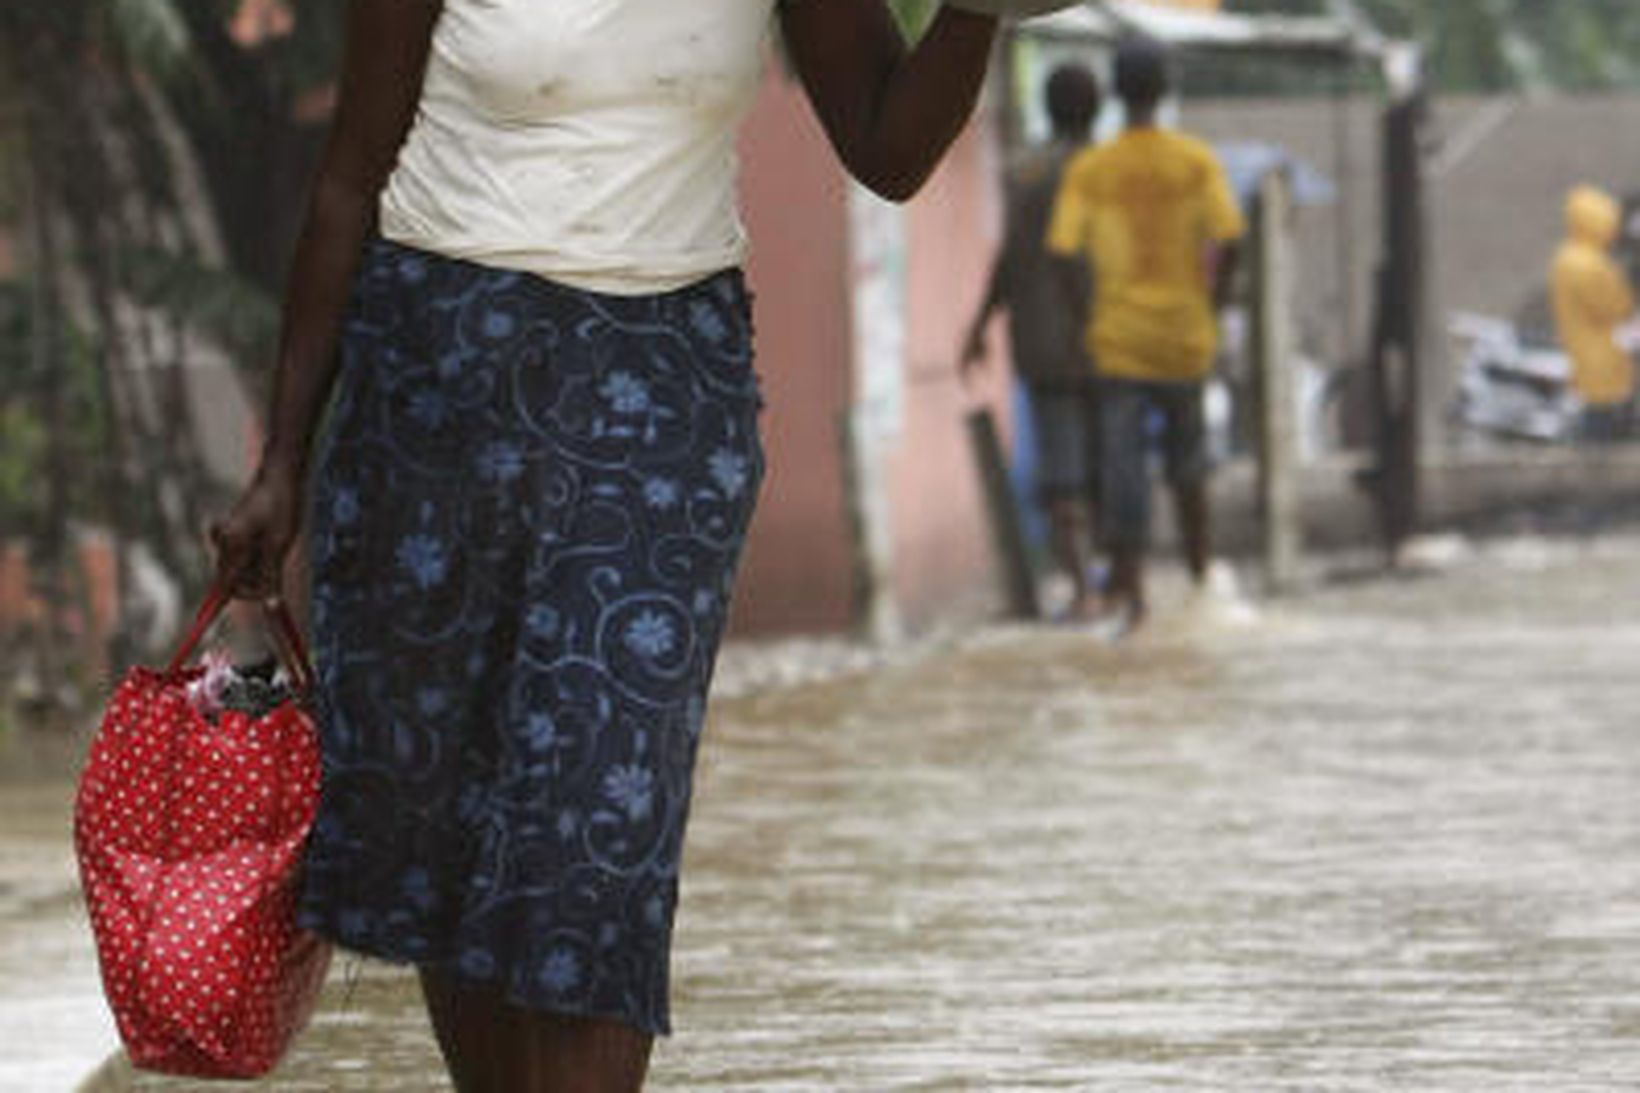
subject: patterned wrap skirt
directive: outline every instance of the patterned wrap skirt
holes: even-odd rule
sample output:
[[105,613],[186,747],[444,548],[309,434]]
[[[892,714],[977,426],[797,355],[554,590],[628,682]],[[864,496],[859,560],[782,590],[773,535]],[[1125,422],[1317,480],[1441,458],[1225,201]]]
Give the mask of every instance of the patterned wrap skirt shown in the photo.
[[748,296],[737,271],[673,293],[633,298],[598,295],[377,240],[368,246],[346,323],[337,396],[316,469],[312,543],[314,626],[326,782],[303,885],[302,923],[351,951],[445,971],[536,1011],[614,1019],[655,1035],[669,1033],[669,952],[693,770],[732,580],[763,473]]

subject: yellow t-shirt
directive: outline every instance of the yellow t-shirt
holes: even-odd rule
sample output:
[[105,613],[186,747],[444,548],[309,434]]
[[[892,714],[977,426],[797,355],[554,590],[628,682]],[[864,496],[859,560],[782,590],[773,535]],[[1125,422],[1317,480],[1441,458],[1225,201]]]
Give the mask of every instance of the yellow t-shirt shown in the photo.
[[1221,164],[1206,143],[1175,132],[1147,127],[1129,131],[1109,143],[1080,153],[1068,166],[1057,199],[1047,241],[1049,249],[1064,256],[1089,256],[1095,271],[1095,303],[1087,342],[1103,376],[1149,381],[1189,381],[1204,378],[1211,369],[1217,338],[1207,257],[1210,245],[1239,239],[1246,227]]

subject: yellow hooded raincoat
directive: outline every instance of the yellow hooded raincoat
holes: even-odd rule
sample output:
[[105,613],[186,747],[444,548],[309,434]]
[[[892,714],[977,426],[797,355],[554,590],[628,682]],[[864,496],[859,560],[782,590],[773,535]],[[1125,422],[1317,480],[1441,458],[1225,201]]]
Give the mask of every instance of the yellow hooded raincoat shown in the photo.
[[1610,253],[1621,228],[1621,208],[1614,199],[1594,187],[1578,187],[1567,200],[1568,237],[1554,259],[1551,271],[1551,297],[1560,340],[1573,361],[1575,391],[1591,408],[1625,404],[1634,396],[1635,364],[1616,341],[1617,329],[1635,312],[1635,301],[1624,274]]

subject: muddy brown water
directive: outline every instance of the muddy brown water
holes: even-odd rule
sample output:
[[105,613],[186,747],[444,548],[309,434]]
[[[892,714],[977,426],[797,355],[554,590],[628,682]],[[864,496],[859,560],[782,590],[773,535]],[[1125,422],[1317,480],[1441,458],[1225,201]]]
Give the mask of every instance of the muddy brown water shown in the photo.
[[[1113,649],[1072,633],[993,631],[918,665],[721,704],[701,774],[677,953],[679,1035],[657,1051],[653,1090],[1529,1090],[1556,1093],[1640,1088],[1640,544],[1616,541],[1576,547],[1521,544],[1494,549],[1438,577],[1327,589],[1239,621],[1220,611],[1174,611],[1133,644]],[[342,966],[318,1023],[268,1090],[413,1090],[444,1089],[413,990],[401,974]],[[56,1004],[88,1013],[53,1057],[94,1044],[95,998],[84,994],[86,962],[53,859],[48,823],[0,844],[37,877],[33,910],[1,906],[0,995],[6,1042],[22,1014],[15,977],[33,974]],[[40,1034],[63,1025],[61,1009],[36,1015]],[[35,789],[11,787],[8,820]],[[186,1084],[147,1080],[137,1089],[187,1089]],[[62,1073],[40,1058],[31,1074]]]

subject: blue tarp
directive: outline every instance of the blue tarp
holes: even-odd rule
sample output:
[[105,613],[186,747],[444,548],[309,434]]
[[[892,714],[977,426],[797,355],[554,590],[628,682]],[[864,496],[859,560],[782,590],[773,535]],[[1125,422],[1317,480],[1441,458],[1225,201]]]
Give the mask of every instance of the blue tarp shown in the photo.
[[1250,141],[1218,143],[1214,147],[1226,170],[1233,188],[1244,205],[1251,205],[1265,176],[1275,170],[1285,170],[1292,180],[1294,201],[1298,204],[1312,206],[1330,204],[1337,200],[1338,192],[1334,181],[1312,164],[1276,144]]

